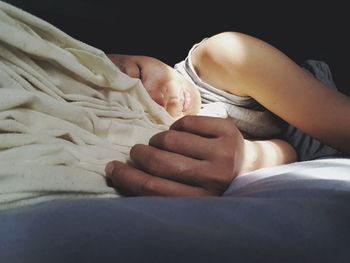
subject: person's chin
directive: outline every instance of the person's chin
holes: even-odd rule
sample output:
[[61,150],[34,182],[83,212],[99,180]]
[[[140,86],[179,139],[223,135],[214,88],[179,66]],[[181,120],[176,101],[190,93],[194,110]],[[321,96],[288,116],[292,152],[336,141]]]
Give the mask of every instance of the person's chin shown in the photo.
[[172,115],[170,114],[174,121],[174,122],[180,119],[185,116],[184,114],[176,115]]
[[171,109],[172,110],[167,109],[167,111],[171,117],[175,119],[176,120],[181,118],[186,114],[179,109],[175,109],[177,110]]
[[199,90],[191,83],[188,83],[188,85],[186,88],[187,99],[186,106],[183,110],[184,110],[184,115],[195,115],[199,113],[201,106],[201,98]]
[[197,115],[199,113],[201,106],[201,100],[199,92],[191,92],[191,97],[190,104],[186,112],[184,112],[184,115]]

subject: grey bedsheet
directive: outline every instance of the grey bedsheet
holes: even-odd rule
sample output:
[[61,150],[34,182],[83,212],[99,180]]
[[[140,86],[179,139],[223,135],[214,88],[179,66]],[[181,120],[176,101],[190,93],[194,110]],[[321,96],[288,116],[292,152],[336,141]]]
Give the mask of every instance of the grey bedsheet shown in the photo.
[[19,209],[0,212],[0,262],[172,262],[350,262],[350,159],[325,159],[260,170],[236,179],[223,197],[193,198],[175,198],[145,197],[106,199],[59,200]]

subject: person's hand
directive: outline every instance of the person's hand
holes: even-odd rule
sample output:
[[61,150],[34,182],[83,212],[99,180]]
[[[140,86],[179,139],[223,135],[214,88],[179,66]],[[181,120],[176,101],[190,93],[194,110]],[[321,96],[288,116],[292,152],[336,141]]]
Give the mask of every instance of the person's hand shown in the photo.
[[190,196],[220,195],[227,189],[231,182],[239,173],[242,167],[245,143],[241,134],[232,122],[227,119],[199,116],[185,116],[174,123],[168,131],[159,133],[151,138],[148,145],[137,144],[130,150],[130,155],[133,165],[126,164],[118,161],[113,161],[106,165],[106,174],[113,186],[123,194],[132,195]]
[[185,79],[175,70],[166,64],[155,58],[146,56],[137,56],[113,54],[109,54],[108,56],[111,60],[121,71],[134,78],[139,78],[142,82],[145,88],[154,101],[165,108],[171,116],[178,118],[190,114],[197,114],[200,108],[201,102],[199,91],[197,89],[194,85]]

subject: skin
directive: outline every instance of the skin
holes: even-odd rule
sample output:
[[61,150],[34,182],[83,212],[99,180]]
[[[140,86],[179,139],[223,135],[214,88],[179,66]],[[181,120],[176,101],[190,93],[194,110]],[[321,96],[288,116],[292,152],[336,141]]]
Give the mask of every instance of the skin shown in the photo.
[[192,61],[198,75],[206,82],[222,90],[242,96],[250,96],[271,111],[289,123],[324,143],[333,147],[340,151],[350,153],[350,98],[339,92],[330,89],[302,69],[284,54],[267,43],[253,37],[244,34],[233,32],[226,32],[211,37],[196,49],[193,53]]
[[[130,155],[133,165],[113,161],[106,166],[106,174],[117,189],[131,195],[168,195],[172,196],[203,195],[221,195],[227,188],[235,177],[249,171],[264,167],[297,161],[294,149],[282,140],[252,141],[244,140],[232,122],[224,119],[196,116],[187,116],[176,121],[168,131],[156,135],[150,140],[149,145],[135,145],[131,150]],[[327,144],[343,152],[350,152],[350,140],[350,103],[349,98],[328,88],[305,72],[285,55],[265,42],[243,34],[232,32],[227,32],[211,37],[195,49],[192,55],[192,60],[195,70],[201,79],[215,87],[240,96],[251,96],[268,109],[288,122]],[[170,73],[146,75],[148,67],[157,67],[160,73],[164,71],[159,69],[160,63],[141,64],[137,62],[139,70],[145,74],[134,75],[140,77],[144,84],[151,78],[155,87],[161,88],[164,83],[170,83],[174,76]],[[126,61],[119,67],[128,74],[130,63],[136,63],[126,56]],[[152,97],[152,85],[149,85],[150,94]],[[169,66],[166,71],[173,71]]]
[[[282,159],[280,155],[271,155],[269,147],[283,148],[283,146],[290,150],[292,156],[294,150],[288,144],[280,145],[281,141],[269,141],[269,146],[263,142],[259,147],[258,142],[250,142],[244,139],[231,120],[225,119],[201,116],[186,116],[174,122],[169,130],[155,135],[150,140],[148,145],[136,144],[131,150],[130,155],[133,165],[125,164],[116,160],[106,166],[106,173],[113,185],[122,193],[126,195],[151,195],[174,196],[194,196],[221,195],[227,188],[233,179],[242,172],[256,169],[263,165],[268,166],[274,163],[284,163],[292,160]],[[270,154],[269,162],[263,164],[256,154],[263,155]]]
[[201,100],[199,92],[195,86],[190,82],[183,78],[179,73],[169,66],[162,62],[154,58],[145,56],[130,56],[126,55],[110,54],[109,57],[123,72],[132,77],[141,79],[144,86],[154,101],[165,108],[171,116],[177,119],[186,115],[194,115],[198,113],[201,106]]
[[[124,193],[134,195],[165,195],[169,196],[208,195],[217,195],[224,191],[229,183],[235,176],[242,164],[241,154],[243,143],[243,139],[238,131],[232,123],[226,120],[223,122],[217,118],[213,119],[204,117],[200,117],[188,116],[177,121],[171,126],[169,131],[160,133],[154,136],[150,140],[149,145],[135,145],[130,152],[130,156],[136,168],[114,161],[112,174],[118,176],[110,176],[111,180],[118,189]],[[199,172],[202,176],[197,176]]]

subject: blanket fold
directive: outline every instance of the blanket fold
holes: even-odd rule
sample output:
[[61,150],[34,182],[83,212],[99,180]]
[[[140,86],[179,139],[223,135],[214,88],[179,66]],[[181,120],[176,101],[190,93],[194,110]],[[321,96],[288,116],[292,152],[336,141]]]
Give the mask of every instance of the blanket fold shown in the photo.
[[136,143],[147,143],[152,135],[167,128],[174,121],[166,111],[151,99],[139,79],[131,78],[119,70],[108,58],[103,51],[76,40],[47,22],[0,0],[0,210],[58,198],[87,197],[117,197],[118,193],[107,185],[104,178],[104,165],[111,160],[127,161],[130,147]]

